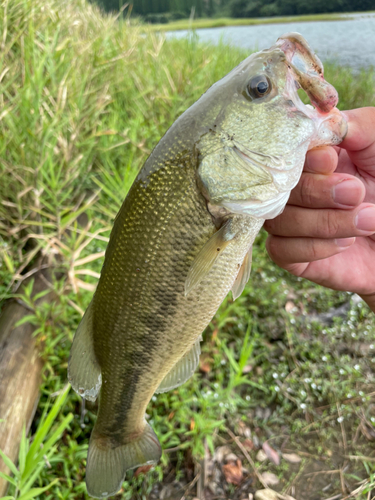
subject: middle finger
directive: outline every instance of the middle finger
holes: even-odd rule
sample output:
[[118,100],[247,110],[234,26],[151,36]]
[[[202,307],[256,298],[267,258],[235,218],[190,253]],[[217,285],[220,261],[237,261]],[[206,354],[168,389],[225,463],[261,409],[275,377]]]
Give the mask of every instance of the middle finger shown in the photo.
[[362,202],[365,196],[365,186],[359,179],[351,175],[340,173],[333,173],[329,175],[316,174],[304,172],[298,184],[292,191],[288,204],[309,208],[340,208],[347,209],[356,207]]

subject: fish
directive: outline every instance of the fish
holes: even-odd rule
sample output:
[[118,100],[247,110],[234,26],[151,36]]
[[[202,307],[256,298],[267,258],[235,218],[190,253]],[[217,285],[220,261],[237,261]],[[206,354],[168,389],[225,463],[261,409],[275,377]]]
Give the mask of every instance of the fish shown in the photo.
[[[91,434],[86,467],[86,483],[89,496],[102,499],[114,494],[120,489],[127,470],[146,464],[157,464],[162,452],[157,436],[145,419],[147,405],[154,394],[172,390],[187,381],[193,374],[199,362],[201,335],[230,290],[234,300],[241,294],[250,276],[253,243],[265,220],[273,218],[282,212],[302,173],[306,152],[313,147],[339,144],[347,132],[347,123],[337,107],[338,93],[324,78],[323,65],[299,33],[289,33],[279,38],[272,47],[249,56],[223,78],[214,84],[176,120],[153,150],[133,183],[115,219],[97,288],[75,334],[69,359],[68,378],[75,391],[88,401],[95,401],[100,393],[97,418]],[[310,99],[311,105],[302,104],[297,88],[302,88]]]

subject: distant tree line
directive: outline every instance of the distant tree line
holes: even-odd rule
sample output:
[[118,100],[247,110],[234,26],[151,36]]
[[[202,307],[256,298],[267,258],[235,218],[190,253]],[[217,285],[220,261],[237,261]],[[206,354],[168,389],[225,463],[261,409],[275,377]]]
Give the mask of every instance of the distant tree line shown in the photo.
[[132,14],[142,17],[145,21],[161,23],[189,17],[193,11],[195,17],[210,17],[223,14],[238,18],[245,17],[264,17],[288,15],[301,15],[305,14],[360,11],[375,10],[375,0],[257,0],[135,0],[128,2],[124,0],[94,0],[102,6],[106,11],[118,11],[126,2],[131,6]]
[[231,13],[232,17],[264,17],[286,15],[300,15],[318,13],[334,13],[357,11],[363,11],[375,9],[375,0],[281,0],[231,0],[230,5]]
[[125,0],[95,0],[107,11],[117,11],[126,3],[130,3],[133,15],[137,15],[142,17],[150,22],[167,22],[171,20],[186,18],[190,16],[193,9],[194,17],[212,17],[218,9],[228,2],[225,0],[135,0],[128,2]]

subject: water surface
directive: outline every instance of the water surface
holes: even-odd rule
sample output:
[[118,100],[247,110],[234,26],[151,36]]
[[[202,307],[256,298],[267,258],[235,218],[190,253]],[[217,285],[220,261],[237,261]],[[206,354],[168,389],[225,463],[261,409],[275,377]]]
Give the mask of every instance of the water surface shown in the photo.
[[[201,41],[207,42],[218,43],[221,39],[229,44],[251,50],[261,50],[274,44],[278,37],[288,32],[293,31],[301,33],[323,61],[335,62],[341,65],[347,65],[356,69],[367,68],[375,65],[375,14],[359,14],[354,15],[354,19],[342,21],[303,22],[272,24],[249,26],[239,26],[203,29],[197,29],[196,32]],[[188,36],[190,32],[186,30],[167,32],[167,37],[175,37],[180,38]]]

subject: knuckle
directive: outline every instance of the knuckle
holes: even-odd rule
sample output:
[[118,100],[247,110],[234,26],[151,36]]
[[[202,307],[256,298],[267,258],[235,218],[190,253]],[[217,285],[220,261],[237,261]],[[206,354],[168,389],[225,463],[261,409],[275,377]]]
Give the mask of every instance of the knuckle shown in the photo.
[[268,236],[266,242],[266,249],[270,257],[273,258],[274,251],[275,247],[275,238],[271,236]]
[[313,240],[310,240],[310,250],[309,248],[310,259],[308,260],[313,261],[318,260],[320,257],[319,245],[315,239],[311,239]]
[[314,206],[315,202],[315,198],[316,188],[315,183],[314,176],[310,174],[304,174],[301,178],[301,191],[300,189],[301,200],[304,206]]
[[371,115],[372,115],[372,119],[375,120],[375,106],[372,106],[368,108]]
[[272,260],[276,262],[278,259],[277,260],[278,254],[278,250],[280,249],[280,245],[279,238],[273,236],[269,236],[266,241],[266,248],[269,255]]
[[336,211],[332,210],[325,210],[320,214],[322,214],[318,230],[317,232],[321,234],[323,238],[333,238],[337,236],[339,232],[340,226],[337,217]]

